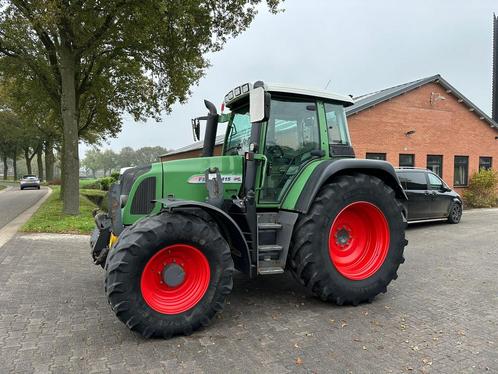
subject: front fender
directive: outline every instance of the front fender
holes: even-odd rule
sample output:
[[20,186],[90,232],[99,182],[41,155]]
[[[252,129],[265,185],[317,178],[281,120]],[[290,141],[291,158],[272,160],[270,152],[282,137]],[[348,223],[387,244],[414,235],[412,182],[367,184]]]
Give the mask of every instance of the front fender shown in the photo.
[[407,200],[406,194],[400,184],[394,169],[392,165],[386,161],[357,159],[341,159],[337,160],[325,160],[318,164],[309,175],[300,193],[293,210],[306,214],[321,186],[330,181],[335,176],[342,175],[354,172],[367,174],[375,176],[381,179],[394,190],[397,198],[401,200]]
[[248,245],[241,230],[234,220],[224,211],[208,203],[188,200],[161,199],[156,201],[159,202],[163,205],[163,209],[168,211],[194,209],[200,209],[209,214],[215,221],[220,229],[221,233],[230,245],[233,260],[236,269],[251,276],[252,276],[249,249]]

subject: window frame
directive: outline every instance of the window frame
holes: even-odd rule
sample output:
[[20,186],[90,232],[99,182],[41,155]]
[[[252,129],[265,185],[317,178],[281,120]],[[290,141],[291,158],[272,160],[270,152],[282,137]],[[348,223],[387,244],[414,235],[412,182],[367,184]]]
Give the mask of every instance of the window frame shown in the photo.
[[[442,179],[443,175],[443,167],[444,157],[443,155],[431,154],[427,154],[426,159],[426,168],[431,171],[440,178]],[[436,157],[440,158],[440,162],[439,166],[441,171],[441,175],[437,173],[436,173],[431,169],[429,167],[429,157]]]
[[[453,186],[458,187],[467,187],[469,182],[469,156],[459,155],[455,155],[454,158],[454,166],[453,171],[454,169],[453,178]],[[463,184],[457,183],[456,178],[457,162],[457,158],[463,159],[466,161],[465,164],[466,168],[465,177],[465,181]]]
[[[484,169],[487,170],[492,169],[493,165],[493,157],[491,156],[479,156],[479,161],[478,170]],[[482,167],[481,164],[482,159],[489,159],[489,167]]]
[[[387,153],[377,152],[366,152],[365,155],[365,159],[378,160],[386,161],[387,159]],[[371,155],[381,155],[381,158],[375,157],[372,158],[368,156]]]
[[[398,159],[398,165],[401,169],[401,167],[406,167],[410,168],[411,167],[415,167],[415,154],[400,153]],[[401,165],[401,157],[403,156],[411,156],[412,158],[412,165]]]

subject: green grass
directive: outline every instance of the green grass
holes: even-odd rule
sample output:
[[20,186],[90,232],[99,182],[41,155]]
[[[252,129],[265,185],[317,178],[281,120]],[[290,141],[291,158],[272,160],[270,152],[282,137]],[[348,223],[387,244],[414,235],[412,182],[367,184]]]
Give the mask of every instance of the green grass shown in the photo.
[[0,190],[2,190],[6,188],[6,186],[2,185],[0,185]]
[[[62,213],[62,202],[59,198],[60,192],[60,186],[51,186],[53,193],[42,205],[38,210],[22,228],[21,231],[25,232],[48,233],[83,234],[88,234],[94,229],[95,225],[92,215],[92,211],[98,207],[85,196],[80,195],[80,214],[76,216],[66,215]],[[91,190],[93,194],[97,191]]]

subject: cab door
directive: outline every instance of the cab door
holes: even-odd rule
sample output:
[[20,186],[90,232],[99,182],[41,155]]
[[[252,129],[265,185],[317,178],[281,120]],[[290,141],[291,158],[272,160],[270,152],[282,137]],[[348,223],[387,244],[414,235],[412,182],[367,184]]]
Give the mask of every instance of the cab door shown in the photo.
[[300,99],[294,97],[278,96],[272,93],[271,114],[266,126],[266,131],[264,139],[264,154],[266,158],[266,165],[261,172],[264,182],[262,188],[259,192],[259,205],[276,205],[280,203],[303,166],[316,157],[316,152],[321,150],[317,103],[313,100]]

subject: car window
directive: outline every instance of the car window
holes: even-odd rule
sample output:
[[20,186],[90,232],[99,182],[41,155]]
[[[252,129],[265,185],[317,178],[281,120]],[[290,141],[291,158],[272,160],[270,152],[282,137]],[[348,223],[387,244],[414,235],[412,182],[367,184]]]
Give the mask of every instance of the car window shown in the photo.
[[398,173],[398,177],[404,189],[409,190],[427,190],[427,181],[424,173],[420,172],[401,172],[403,173]]
[[442,180],[435,175],[431,173],[428,173],[429,183],[432,191],[433,190],[442,190],[443,184]]

